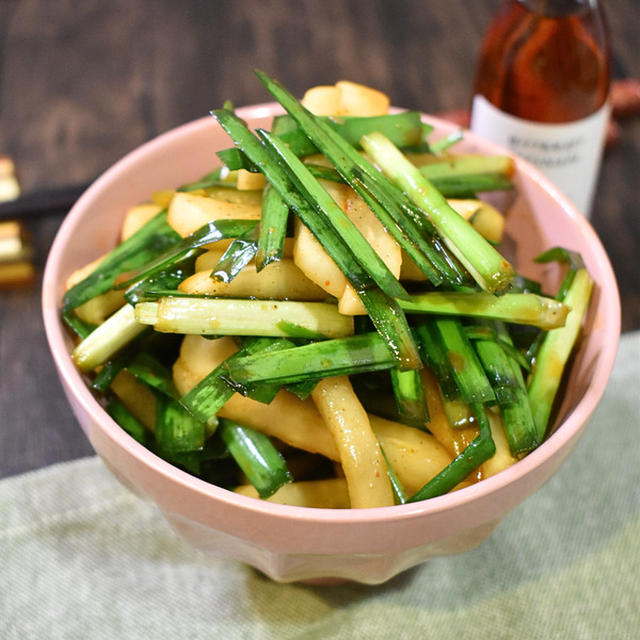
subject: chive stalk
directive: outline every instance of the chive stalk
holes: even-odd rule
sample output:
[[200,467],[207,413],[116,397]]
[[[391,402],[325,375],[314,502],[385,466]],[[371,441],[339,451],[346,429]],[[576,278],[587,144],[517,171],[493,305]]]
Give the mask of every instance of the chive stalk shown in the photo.
[[353,318],[339,313],[336,305],[318,302],[308,302],[219,298],[210,298],[167,296],[156,301],[136,304],[134,317],[141,326],[151,325],[159,332],[220,336],[224,335],[311,338],[331,338],[353,334]]
[[317,214],[325,217],[336,233],[351,250],[355,258],[361,266],[387,295],[393,298],[407,299],[408,295],[397,279],[389,270],[384,262],[345,213],[310,173],[306,167],[280,139],[263,130],[258,130],[259,135],[271,149],[273,149],[289,172],[289,176]]
[[286,203],[312,232],[335,262],[357,293],[364,305],[374,325],[391,347],[401,369],[419,368],[421,364],[417,349],[413,341],[407,321],[397,302],[376,288],[372,278],[358,263],[349,249],[323,218],[318,216],[303,197],[298,192],[285,171],[263,145],[232,112],[224,110],[218,110],[211,112],[234,141],[261,169],[267,179],[279,192]]
[[420,162],[419,158],[409,154],[408,158],[416,165],[424,177],[430,180],[441,178],[454,178],[482,174],[488,174],[501,176],[507,179],[511,177],[514,171],[514,161],[510,156],[496,155],[462,154],[457,154],[444,157],[430,156],[427,162]]
[[258,248],[255,259],[257,272],[261,270],[270,263],[280,260],[282,257],[287,228],[289,209],[276,189],[268,183],[264,190],[258,244]]
[[362,141],[363,147],[389,178],[407,193],[413,203],[425,211],[446,244],[474,278],[482,289],[491,293],[503,291],[507,288],[514,274],[513,268],[506,259],[495,250],[471,225],[452,209],[446,200],[407,158],[385,137],[375,132],[364,137]]
[[145,325],[137,322],[134,309],[131,305],[125,304],[76,346],[71,355],[72,360],[81,371],[87,372],[106,362],[111,357],[146,329]]
[[63,310],[68,311],[76,308],[91,299],[111,289],[117,277],[121,274],[141,267],[181,241],[181,237],[166,223],[166,211],[162,211],[155,216],[126,240],[121,243],[104,258],[93,272],[66,292],[63,299]]
[[576,272],[564,298],[565,304],[571,308],[564,327],[552,330],[547,333],[538,352],[528,383],[528,396],[533,414],[538,442],[542,441],[546,433],[553,403],[561,383],[562,375],[570,355],[577,340],[593,289],[594,283],[586,269],[581,269]]
[[397,369],[391,369],[391,381],[400,421],[411,426],[425,430],[425,423],[429,421],[429,416],[420,375],[418,370],[400,371]]
[[436,318],[433,323],[436,334],[446,355],[452,376],[460,392],[461,398],[469,404],[495,402],[495,395],[476,354],[462,327],[460,321],[454,318]]
[[390,481],[394,497],[394,504],[405,504],[408,497],[404,488],[393,468],[381,444],[380,449],[386,464],[388,476]]
[[557,300],[534,294],[506,294],[498,296],[483,292],[443,292],[438,291],[412,295],[409,300],[400,300],[399,304],[408,314],[436,314],[490,318],[512,323],[531,325],[546,329],[562,327],[569,312],[569,307]]
[[[239,351],[230,356],[207,375],[186,394],[180,400],[183,406],[200,421],[208,424],[217,423],[215,416],[222,407],[232,396],[238,388],[228,384],[223,376],[227,369],[228,364],[240,358],[267,350],[293,347],[293,344],[285,340],[270,338],[249,338],[244,340],[243,344]],[[242,388],[247,390],[247,384]]]
[[292,477],[283,458],[266,435],[256,430],[245,427],[227,419],[221,419],[219,428],[220,434],[228,449],[240,468],[258,492],[261,498],[265,499],[272,495],[282,486],[292,481]]
[[169,454],[197,451],[203,448],[207,434],[205,425],[190,414],[174,399],[164,394],[157,394],[155,436],[159,449],[163,452]]
[[[423,215],[416,217],[411,215],[397,203],[392,206],[381,206],[371,195],[371,189],[388,192],[388,187],[383,176],[349,144],[344,140],[334,128],[305,109],[283,86],[260,71],[255,72],[265,87],[280,103],[295,120],[309,138],[332,163],[343,178],[364,200],[396,240],[411,255],[411,243],[415,244],[431,260],[430,252],[434,251],[422,234],[428,222]],[[435,277],[432,266],[430,272],[424,274],[431,278]],[[420,267],[421,261],[414,259]],[[433,284],[443,282],[441,278]]]
[[490,423],[482,405],[475,403],[472,408],[479,430],[478,436],[446,467],[427,483],[417,492],[406,501],[410,503],[428,499],[442,495],[450,491],[467,477],[476,469],[495,454],[496,448],[492,437]]
[[260,224],[243,233],[234,239],[225,251],[211,273],[209,277],[225,283],[232,281],[235,277],[255,256],[258,250],[258,239]]
[[396,364],[393,354],[381,336],[374,331],[349,337],[307,344],[280,352],[259,353],[227,361],[224,366],[228,378],[233,384],[248,385],[260,382],[276,382],[280,384],[288,384],[302,382],[310,378],[314,379],[340,375],[345,375],[389,369],[393,368]]

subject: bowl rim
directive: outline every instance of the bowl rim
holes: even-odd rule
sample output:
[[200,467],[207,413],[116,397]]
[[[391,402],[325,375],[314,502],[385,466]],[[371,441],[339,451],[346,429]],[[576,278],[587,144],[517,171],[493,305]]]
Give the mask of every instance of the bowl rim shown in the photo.
[[[65,329],[60,317],[58,272],[62,254],[82,216],[99,194],[112,180],[142,159],[152,149],[175,141],[185,135],[207,127],[218,126],[211,117],[205,116],[178,126],[144,143],[127,154],[102,173],[81,196],[64,219],[57,233],[47,258],[42,285],[42,311],[47,340],[61,379],[82,407],[116,446],[123,449],[152,471],[159,474],[189,490],[223,503],[230,507],[272,518],[316,524],[324,523],[367,524],[391,518],[398,521],[446,512],[491,495],[526,476],[536,468],[564,448],[577,434],[591,415],[603,394],[615,360],[620,332],[620,303],[616,279],[608,257],[592,226],[556,187],[533,166],[509,151],[466,130],[465,139],[493,153],[509,155],[516,161],[516,173],[525,173],[555,200],[576,225],[577,230],[594,249],[594,257],[607,279],[608,321],[615,337],[614,342],[603,346],[584,395],[565,417],[561,426],[540,446],[515,464],[495,475],[457,491],[424,501],[402,505],[360,509],[311,508],[278,504],[241,495],[209,483],[178,468],[153,453],[126,433],[107,413],[94,397],[70,357],[64,342]],[[277,115],[284,112],[278,103],[268,102],[237,108],[238,117],[249,120]],[[445,134],[458,128],[456,124],[422,113],[423,121],[436,125]],[[403,111],[393,107],[392,112]]]

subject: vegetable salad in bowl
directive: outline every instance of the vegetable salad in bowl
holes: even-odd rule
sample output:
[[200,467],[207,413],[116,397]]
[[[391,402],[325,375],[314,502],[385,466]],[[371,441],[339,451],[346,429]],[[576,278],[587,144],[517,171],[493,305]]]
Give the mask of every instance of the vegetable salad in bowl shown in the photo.
[[208,482],[245,495],[284,504],[322,508],[384,507],[426,500],[475,484],[513,465],[542,444],[553,426],[554,404],[588,310],[594,284],[578,253],[552,246],[536,260],[562,265],[563,277],[556,291],[518,273],[502,248],[505,219],[488,194],[512,191],[513,159],[507,156],[454,152],[462,131],[434,139],[432,128],[415,111],[389,112],[389,98],[376,90],[349,82],[309,90],[300,103],[276,81],[258,71],[258,78],[283,109],[269,129],[251,130],[229,104],[211,114],[229,136],[229,148],[218,152],[219,166],[193,183],[149,194],[150,201],[130,208],[124,220],[118,247],[70,276],[62,304],[63,319],[77,340],[71,357],[115,421],[135,439],[168,462]]

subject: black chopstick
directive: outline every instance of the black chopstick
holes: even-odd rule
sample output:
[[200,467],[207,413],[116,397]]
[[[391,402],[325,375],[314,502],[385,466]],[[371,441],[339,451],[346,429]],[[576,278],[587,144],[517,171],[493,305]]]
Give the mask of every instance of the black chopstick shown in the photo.
[[13,200],[0,203],[0,221],[11,220],[25,221],[55,214],[65,214],[88,187],[90,183],[71,185],[36,191],[22,195]]

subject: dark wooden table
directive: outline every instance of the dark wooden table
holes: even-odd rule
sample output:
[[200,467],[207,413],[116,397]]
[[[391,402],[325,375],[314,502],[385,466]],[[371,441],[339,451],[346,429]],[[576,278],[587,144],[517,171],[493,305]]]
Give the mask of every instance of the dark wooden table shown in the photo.
[[[394,104],[434,112],[468,105],[478,43],[498,0],[403,0],[275,0],[268,2],[245,0],[157,0],[151,3],[140,0],[57,0],[1,0],[0,5],[0,152],[14,157],[24,191],[88,181],[140,143],[179,124],[201,116],[230,97],[237,106],[269,99],[250,71],[256,65],[273,74],[299,95],[309,86],[346,78],[380,88],[391,96]],[[39,285],[29,289],[0,293],[0,478],[92,452],[64,399],[46,344],[40,314]],[[592,219],[617,271],[623,303],[623,330],[640,328],[638,169],[640,165],[640,119],[624,123],[622,143],[606,152]],[[616,76],[640,75],[640,20],[636,0],[606,1],[612,35]],[[30,224],[39,274],[61,219],[59,215]]]

